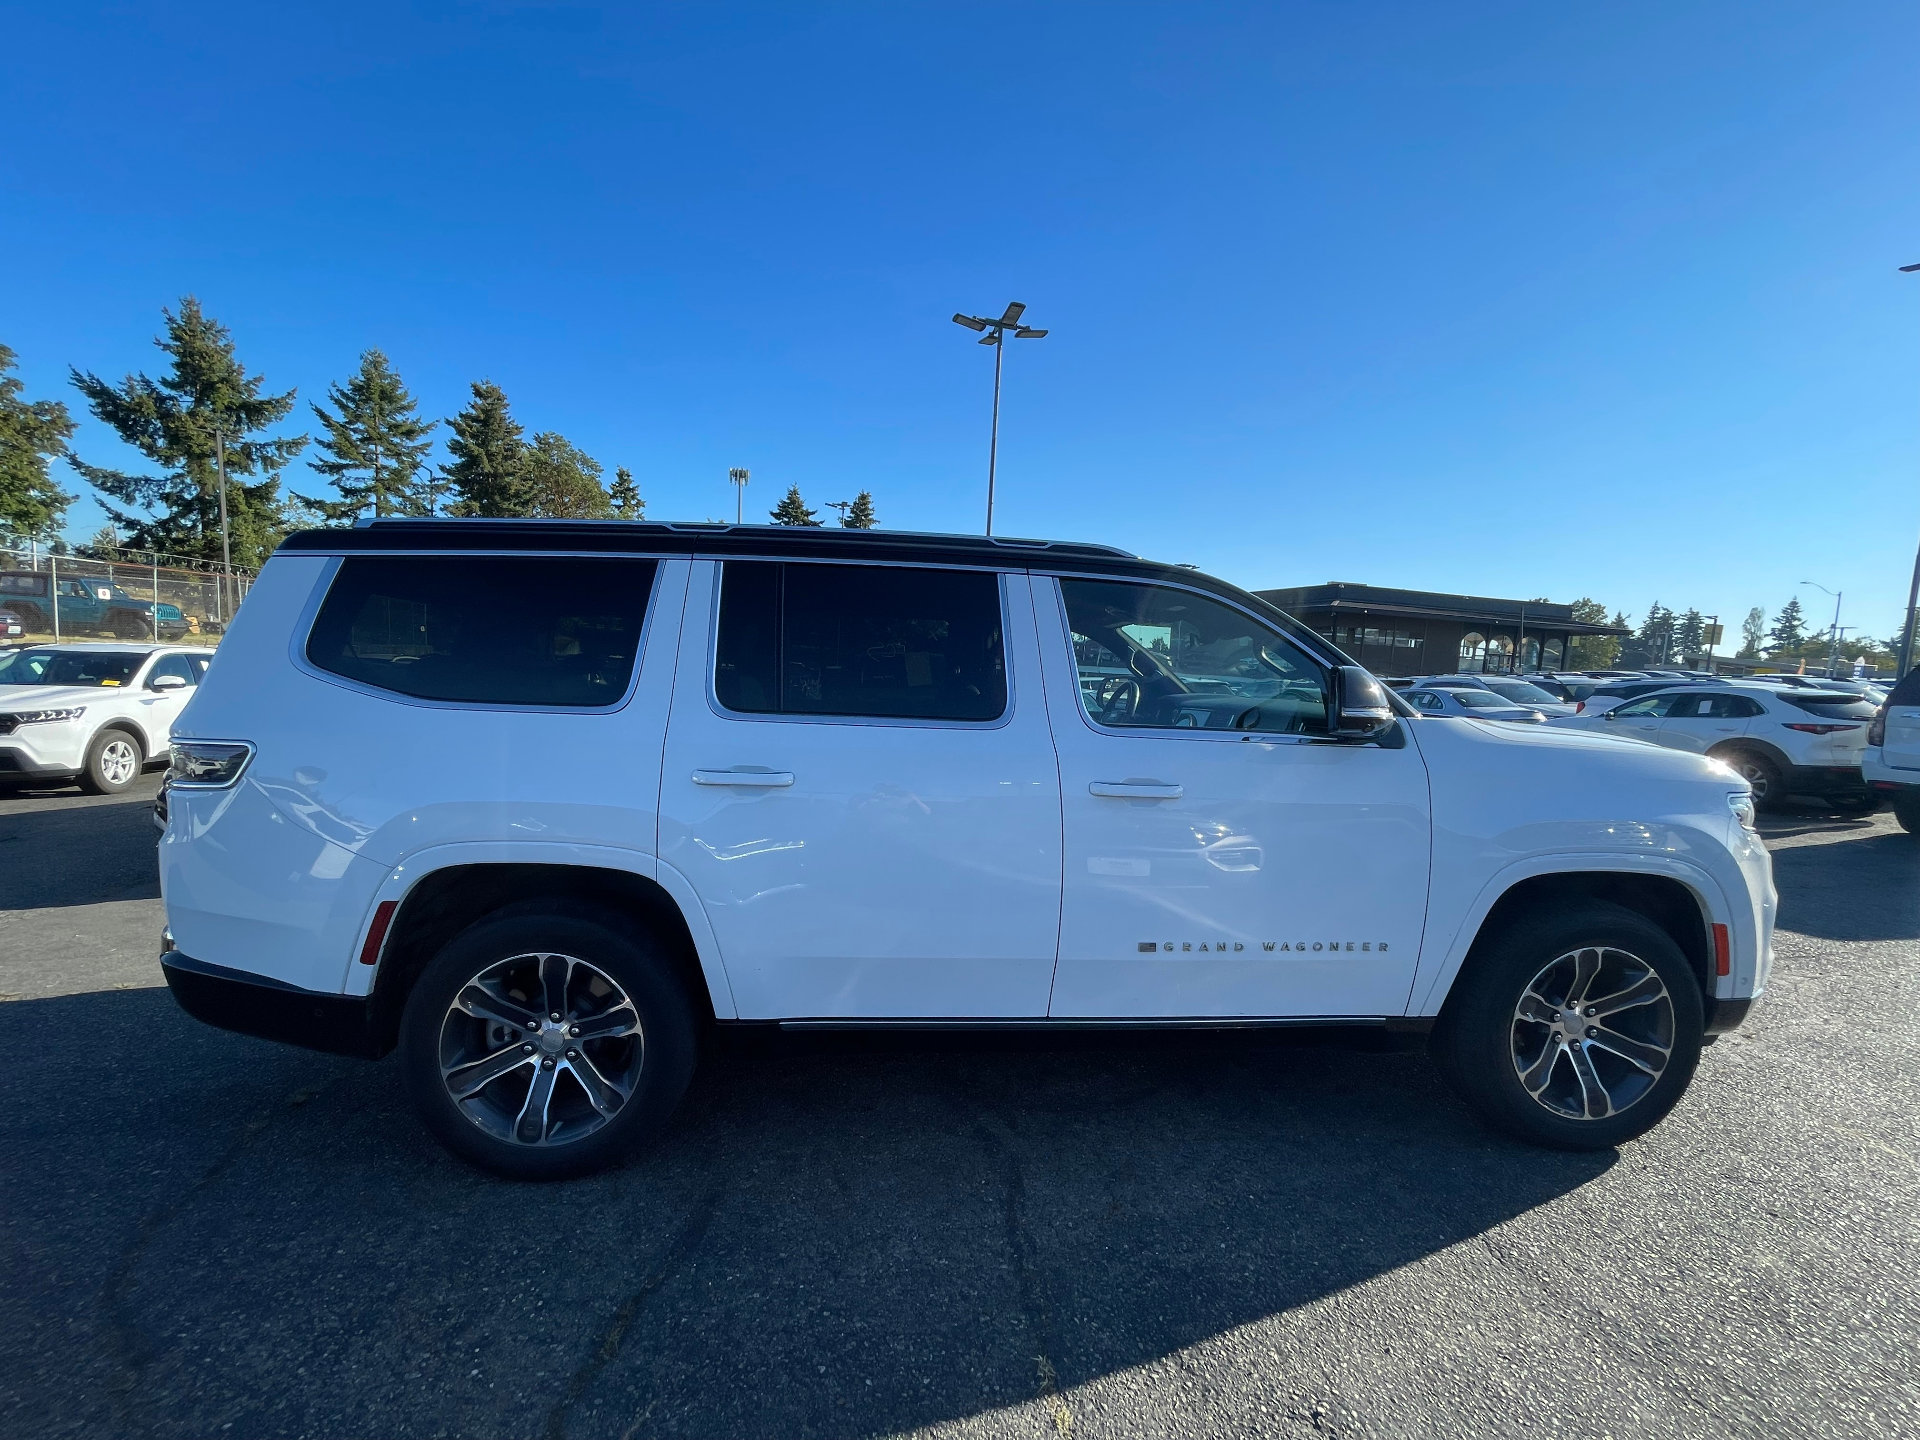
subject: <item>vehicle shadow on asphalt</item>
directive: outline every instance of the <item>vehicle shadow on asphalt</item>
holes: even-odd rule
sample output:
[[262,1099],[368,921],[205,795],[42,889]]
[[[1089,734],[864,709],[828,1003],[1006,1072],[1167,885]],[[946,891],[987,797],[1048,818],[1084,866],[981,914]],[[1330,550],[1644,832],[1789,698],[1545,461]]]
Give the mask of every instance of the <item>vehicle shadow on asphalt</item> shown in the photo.
[[1302,1307],[1451,1246],[1465,1244],[1603,1173],[1616,1157],[1527,1150],[1487,1135],[1445,1097],[1424,1055],[1317,1036],[717,1037],[667,1138],[618,1171],[563,1185],[514,1185],[469,1170],[431,1145],[405,1105],[397,1067],[308,1054],[205,1029],[180,1014],[162,990],[87,994],[0,1006],[0,1044],[48,1058],[0,1079],[9,1186],[0,1232],[19,1265],[0,1316],[0,1414],[33,1415],[34,1433],[230,1433],[875,1436],[1056,1396],[1081,1381],[1163,1359],[1251,1321]]
[[[1860,833],[1826,844],[1776,847],[1771,851],[1776,887],[1783,898],[1777,923],[1783,928],[1815,938],[1848,941],[1876,941],[1920,938],[1920,842],[1904,832],[1866,826]],[[1785,838],[1778,832],[1768,832],[1767,839]]]
[[152,824],[153,804],[150,796],[115,801],[79,803],[63,808],[29,808],[7,802],[59,798],[42,791],[0,791],[0,910],[55,908],[119,900],[160,898],[155,852],[157,833]]

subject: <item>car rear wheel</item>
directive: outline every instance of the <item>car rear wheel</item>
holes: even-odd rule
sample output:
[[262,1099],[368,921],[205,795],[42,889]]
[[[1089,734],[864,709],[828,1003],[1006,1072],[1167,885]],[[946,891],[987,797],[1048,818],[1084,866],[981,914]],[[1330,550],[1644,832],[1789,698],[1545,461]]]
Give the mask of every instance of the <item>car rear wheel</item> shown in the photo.
[[1470,1107],[1488,1125],[1533,1143],[1578,1151],[1611,1147],[1645,1133],[1666,1116],[1684,1093],[1698,1064],[1704,1021],[1700,987],[1691,966],[1671,937],[1643,916],[1618,906],[1597,902],[1516,925],[1468,960],[1433,1035],[1434,1058]]
[[1892,802],[1892,809],[1897,822],[1910,834],[1920,837],[1920,790],[1907,790],[1897,793]]
[[130,611],[116,611],[107,618],[106,627],[109,633],[118,638],[134,640],[150,638],[152,634],[151,626],[145,617]]
[[1753,750],[1735,749],[1715,756],[1723,761],[1750,784],[1756,808],[1762,810],[1776,810],[1784,799],[1784,778],[1778,766],[1765,756]]
[[472,925],[451,941],[429,965],[407,1000],[399,1045],[408,1088],[424,1124],[449,1150],[484,1169],[515,1179],[554,1179],[583,1174],[616,1162],[663,1129],[691,1077],[696,1046],[692,1004],[667,959],[645,934],[609,915],[586,909],[517,907]]
[[140,774],[144,760],[142,748],[134,737],[122,730],[108,728],[96,735],[88,748],[79,781],[84,791],[95,794],[113,794],[126,790]]

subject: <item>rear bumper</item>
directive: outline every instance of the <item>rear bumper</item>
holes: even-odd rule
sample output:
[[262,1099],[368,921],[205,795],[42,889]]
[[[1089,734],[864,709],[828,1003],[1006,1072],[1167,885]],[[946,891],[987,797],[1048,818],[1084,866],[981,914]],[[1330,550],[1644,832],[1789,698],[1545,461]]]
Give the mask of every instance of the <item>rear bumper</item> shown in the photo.
[[275,980],[192,959],[176,950],[161,955],[162,972],[177,1003],[189,1014],[207,1024],[243,1034],[337,1054],[377,1058],[384,1050],[374,1039],[369,998],[308,991]]
[[1752,996],[1719,998],[1707,996],[1704,1033],[1710,1036],[1725,1034],[1736,1028],[1746,1020],[1758,998]]
[[1789,768],[1783,777],[1785,793],[1823,796],[1846,795],[1858,795],[1867,788],[1859,765],[1826,766],[1796,765]]

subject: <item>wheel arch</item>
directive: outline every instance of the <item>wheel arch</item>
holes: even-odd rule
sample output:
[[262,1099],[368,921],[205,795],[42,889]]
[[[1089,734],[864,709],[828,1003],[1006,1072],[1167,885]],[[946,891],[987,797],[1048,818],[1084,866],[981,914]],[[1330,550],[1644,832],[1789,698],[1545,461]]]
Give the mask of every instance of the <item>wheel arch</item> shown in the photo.
[[138,747],[143,765],[154,758],[156,751],[149,738],[135,720],[124,716],[115,716],[104,721],[87,740],[87,752],[109,731],[116,731],[126,734]]
[[1779,769],[1783,776],[1795,768],[1794,763],[1786,753],[1767,740],[1755,737],[1741,736],[1717,744],[1706,752],[1709,759],[1720,759],[1742,750],[1747,750],[1759,754]]
[[655,880],[628,869],[575,863],[479,861],[447,865],[421,875],[400,898],[382,945],[370,996],[368,1021],[370,1046],[376,1056],[391,1051],[397,1042],[401,1015],[411,990],[435,954],[459,932],[490,915],[532,901],[570,902],[606,911],[642,924],[661,944],[701,1018],[711,1020],[716,1012],[713,990],[686,917],[672,895]]

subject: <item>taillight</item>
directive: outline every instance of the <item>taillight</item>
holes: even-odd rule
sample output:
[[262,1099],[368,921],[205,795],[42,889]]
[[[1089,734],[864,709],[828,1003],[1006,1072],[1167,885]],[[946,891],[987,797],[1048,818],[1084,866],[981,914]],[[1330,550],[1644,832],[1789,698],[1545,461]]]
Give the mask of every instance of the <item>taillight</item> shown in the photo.
[[1885,738],[1888,706],[1884,703],[1876,712],[1868,727],[1866,743],[1871,746],[1884,746]]
[[1586,700],[1576,701],[1575,714],[1583,713],[1586,707]]
[[1819,724],[1786,722],[1784,727],[1796,731],[1818,735],[1823,735],[1861,728],[1856,724]]

